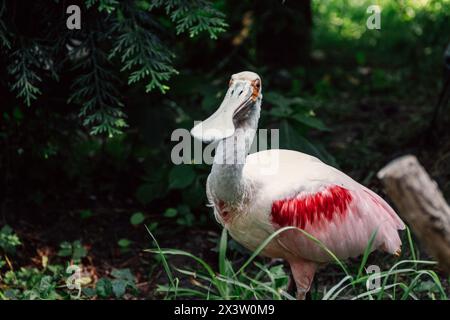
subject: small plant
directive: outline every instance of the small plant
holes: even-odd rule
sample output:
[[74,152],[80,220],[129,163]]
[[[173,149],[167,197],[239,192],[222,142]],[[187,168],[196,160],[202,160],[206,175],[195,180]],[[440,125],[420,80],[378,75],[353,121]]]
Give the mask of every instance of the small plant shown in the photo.
[[141,212],[135,212],[130,218],[130,223],[133,225],[137,225],[142,224],[145,220],[145,215]]
[[11,270],[0,276],[0,299],[24,299],[28,300],[45,299],[61,299],[68,296],[64,291],[60,290],[60,284],[64,280],[63,275],[63,267],[59,265],[55,266],[52,265],[42,271],[36,268],[27,268],[23,267],[16,271]]
[[189,206],[185,205],[181,205],[176,208],[167,208],[163,215],[167,218],[176,218],[176,223],[181,226],[186,226],[188,227],[193,225],[195,218],[195,217],[192,213]]
[[113,279],[106,278],[102,278],[97,282],[96,287],[96,291],[97,295],[101,298],[109,298],[113,296],[117,298],[122,298],[125,294],[127,290],[131,290],[135,295],[138,290],[136,284],[136,280],[134,276],[129,269],[114,269],[111,273]]
[[119,247],[121,252],[124,253],[128,252],[130,251],[130,247],[132,243],[132,241],[128,239],[124,238],[121,238],[117,243]]
[[[17,246],[21,245],[21,243],[19,237],[14,233],[12,228],[10,226],[6,225],[5,224],[0,231],[0,248],[6,253],[14,253],[16,249]],[[0,268],[1,266],[1,261],[0,263]]]
[[65,273],[66,268],[61,265],[48,265],[46,268],[40,269],[32,267],[23,267],[17,270],[10,270],[4,273],[0,273],[0,300],[35,300],[90,299],[97,297],[102,299],[115,297],[116,298],[123,298],[127,292],[134,295],[138,294],[138,289],[136,285],[136,279],[129,269],[113,269],[111,273],[111,278],[104,277],[97,281],[96,286],[84,286],[91,281],[85,278],[86,281],[82,288],[81,296],[76,296],[72,295],[72,291],[67,288],[67,273]]
[[70,257],[73,261],[78,262],[87,255],[87,251],[85,247],[83,246],[79,240],[78,240],[71,243],[69,242],[64,242],[60,244],[60,248],[57,254],[58,256],[63,257]]

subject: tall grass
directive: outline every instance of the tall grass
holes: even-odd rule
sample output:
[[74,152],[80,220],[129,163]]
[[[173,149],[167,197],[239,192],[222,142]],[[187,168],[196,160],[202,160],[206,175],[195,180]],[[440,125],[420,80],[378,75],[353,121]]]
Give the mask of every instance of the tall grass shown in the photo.
[[[433,261],[418,260],[409,229],[407,233],[409,247],[412,257],[398,261],[390,268],[381,272],[368,274],[366,270],[368,258],[373,250],[372,246],[376,235],[376,231],[372,234],[359,264],[355,266],[348,266],[323,244],[317,239],[303,230],[293,227],[285,227],[270,235],[238,269],[227,257],[228,236],[225,228],[219,240],[218,265],[218,271],[214,271],[213,267],[204,260],[188,252],[175,249],[161,249],[153,234],[148,230],[155,244],[155,248],[146,251],[157,255],[167,275],[168,284],[158,285],[157,291],[167,299],[187,298],[202,299],[273,299],[277,300],[284,299],[291,300],[295,299],[287,290],[289,278],[281,263],[275,264],[271,263],[263,264],[256,259],[263,249],[279,234],[288,230],[297,230],[324,250],[342,271],[342,278],[334,285],[322,286],[310,295],[314,299],[332,300],[341,299],[393,300],[420,299],[447,299],[448,295],[439,277],[432,268],[437,263]],[[198,270],[189,270],[185,268],[170,267],[168,262],[169,256],[182,256],[190,258],[199,266]],[[378,286],[368,285],[378,282]],[[179,274],[180,278],[174,275]]]

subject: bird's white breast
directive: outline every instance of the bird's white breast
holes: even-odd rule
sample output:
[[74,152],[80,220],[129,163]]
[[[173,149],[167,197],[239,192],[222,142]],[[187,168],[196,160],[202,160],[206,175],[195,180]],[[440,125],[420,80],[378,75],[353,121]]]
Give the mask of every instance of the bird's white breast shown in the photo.
[[[215,213],[218,220],[230,233],[235,240],[250,250],[254,250],[276,230],[272,222],[271,209],[274,201],[294,196],[301,192],[313,193],[328,181],[344,186],[351,190],[357,183],[349,177],[334,168],[327,165],[316,158],[296,151],[276,149],[264,151],[249,155],[246,160],[242,177],[248,187],[247,193],[248,197],[243,205],[237,209],[228,208],[228,212],[232,211],[232,219],[225,221],[215,198]],[[263,253],[268,256],[287,258],[279,253],[288,254],[285,248],[280,248],[276,240],[272,242]]]

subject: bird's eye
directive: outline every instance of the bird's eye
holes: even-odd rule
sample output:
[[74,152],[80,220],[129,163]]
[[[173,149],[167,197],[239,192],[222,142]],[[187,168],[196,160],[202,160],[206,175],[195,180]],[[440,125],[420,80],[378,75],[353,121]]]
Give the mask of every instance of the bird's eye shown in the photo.
[[258,89],[260,89],[261,84],[259,79],[256,79],[254,83],[255,87]]

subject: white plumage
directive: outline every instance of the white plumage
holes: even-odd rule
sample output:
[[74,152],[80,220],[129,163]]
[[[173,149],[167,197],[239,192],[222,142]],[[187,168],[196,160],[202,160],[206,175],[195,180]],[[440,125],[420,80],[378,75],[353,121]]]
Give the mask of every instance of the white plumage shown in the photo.
[[[216,218],[229,232],[234,239],[250,250],[254,250],[275,231],[285,226],[295,226],[305,231],[319,240],[340,259],[357,256],[364,252],[373,233],[377,232],[372,249],[380,249],[395,254],[399,252],[401,243],[398,233],[398,229],[404,229],[404,225],[391,207],[379,196],[338,170],[325,164],[316,158],[299,152],[287,150],[269,150],[255,153],[247,156],[258,122],[262,97],[261,80],[257,74],[250,72],[244,72],[232,76],[229,89],[219,109],[209,118],[193,128],[192,133],[196,138],[206,141],[219,141],[212,170],[207,182],[207,196],[213,207]],[[297,287],[298,297],[302,299],[309,288],[318,264],[332,261],[332,257],[316,243],[297,230],[288,230],[279,235],[262,251],[265,256],[286,259],[290,264]]]

